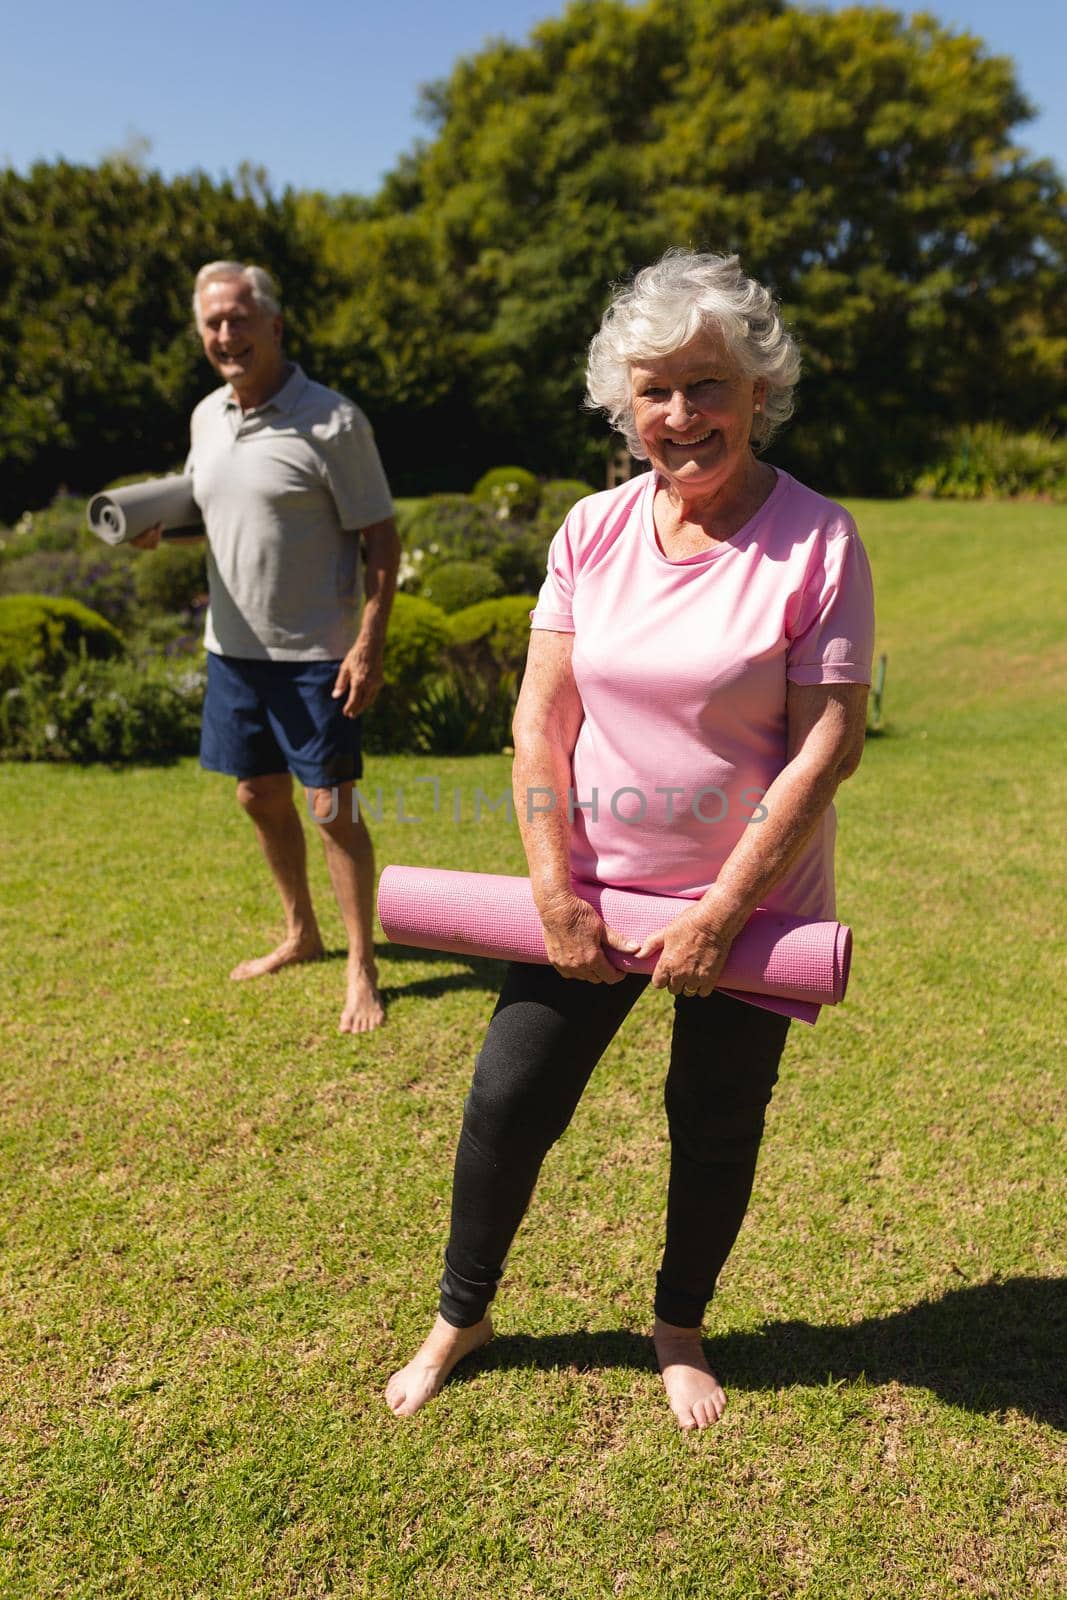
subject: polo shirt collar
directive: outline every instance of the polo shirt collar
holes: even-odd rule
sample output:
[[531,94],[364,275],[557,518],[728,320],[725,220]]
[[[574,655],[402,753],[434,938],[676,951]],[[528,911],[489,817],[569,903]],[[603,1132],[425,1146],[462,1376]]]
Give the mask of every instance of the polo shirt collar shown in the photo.
[[[258,415],[274,410],[284,414],[293,410],[308,381],[306,376],[299,364],[292,363],[292,370],[280,389],[264,403],[246,415]],[[239,410],[239,404],[231,388],[227,388],[224,400],[224,407],[228,410]]]

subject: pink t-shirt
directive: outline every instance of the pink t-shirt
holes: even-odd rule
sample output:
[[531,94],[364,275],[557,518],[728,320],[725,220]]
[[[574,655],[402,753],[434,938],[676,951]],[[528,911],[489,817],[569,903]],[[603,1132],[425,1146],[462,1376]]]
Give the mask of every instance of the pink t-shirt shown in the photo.
[[[868,561],[850,515],[780,470],[774,490],[754,517],[729,540],[675,562],[660,549],[653,523],[654,472],[578,502],[552,541],[546,578],[531,618],[532,627],[574,633],[573,672],[585,713],[573,754],[571,868],[576,879],[698,899],[710,886],[747,826],[759,826],[761,796],[786,763],[786,684],[870,683],[874,605]],[[832,806],[796,862],[763,902],[769,909],[820,918],[834,915],[833,855],[835,820]],[[534,794],[526,803],[535,810],[568,805],[568,797]]]

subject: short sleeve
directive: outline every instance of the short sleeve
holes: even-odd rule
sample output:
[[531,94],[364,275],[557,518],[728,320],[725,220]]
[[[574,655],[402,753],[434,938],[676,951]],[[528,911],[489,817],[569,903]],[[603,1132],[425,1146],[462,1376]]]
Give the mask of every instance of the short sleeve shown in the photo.
[[553,631],[573,633],[572,603],[574,588],[574,552],[571,539],[570,516],[553,538],[548,552],[547,571],[535,606],[530,615],[531,627]]
[[874,612],[872,579],[867,555],[856,531],[850,528],[826,540],[822,559],[813,567],[798,606],[787,654],[787,679],[799,685],[870,683],[874,638]]
[[392,498],[370,425],[358,408],[352,407],[341,416],[339,429],[324,445],[324,464],[327,481],[343,529],[355,532],[393,516]]

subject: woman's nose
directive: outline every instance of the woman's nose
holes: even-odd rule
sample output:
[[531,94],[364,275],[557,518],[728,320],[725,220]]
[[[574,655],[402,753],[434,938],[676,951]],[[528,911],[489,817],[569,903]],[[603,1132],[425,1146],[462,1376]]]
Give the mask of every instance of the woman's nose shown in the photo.
[[686,391],[677,389],[671,393],[666,419],[668,426],[676,428],[683,428],[688,425],[693,414]]

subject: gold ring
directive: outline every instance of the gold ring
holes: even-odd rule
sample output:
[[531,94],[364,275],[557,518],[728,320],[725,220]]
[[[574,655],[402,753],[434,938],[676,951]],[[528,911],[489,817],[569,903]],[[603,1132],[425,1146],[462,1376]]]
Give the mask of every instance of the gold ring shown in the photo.
[[699,992],[697,988],[684,987],[682,992],[685,997],[695,997]]

